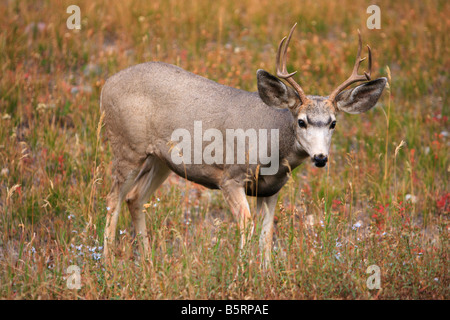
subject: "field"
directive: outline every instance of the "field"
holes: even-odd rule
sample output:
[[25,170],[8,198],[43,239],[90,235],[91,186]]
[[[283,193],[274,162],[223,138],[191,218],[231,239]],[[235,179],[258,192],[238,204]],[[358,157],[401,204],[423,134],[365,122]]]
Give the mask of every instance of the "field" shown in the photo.
[[[449,134],[450,6],[449,1],[375,1],[381,11],[381,29],[367,29],[369,1],[269,1],[265,0],[215,1],[200,0],[180,1],[41,1],[0,1],[0,23],[0,299],[449,299],[450,138]],[[151,250],[149,261],[144,259],[133,235],[131,218],[125,204],[120,217],[115,260],[108,266],[101,255],[106,214],[106,197],[111,186],[112,154],[102,126],[99,104],[100,90],[108,77],[133,64],[156,60],[170,63],[226,85],[256,92],[256,70],[262,68],[274,74],[277,44],[296,21],[298,25],[290,45],[288,71],[299,70],[296,79],[308,94],[327,95],[351,74],[357,47],[357,28],[373,51],[373,78],[385,76],[390,80],[376,108],[363,115],[340,114],[331,148],[328,166],[316,169],[309,160],[296,169],[280,194],[277,207],[274,248],[271,268],[263,273],[258,252],[258,234],[262,219],[254,214],[257,231],[244,250],[239,251],[239,230],[220,192],[209,190],[172,174],[145,206]],[[66,8],[73,3],[81,8],[81,30],[68,30]],[[368,266],[379,267],[380,288],[370,288]],[[81,289],[73,288],[74,280],[81,280]],[[257,200],[248,198],[253,210]],[[71,265],[79,267],[74,274]]]

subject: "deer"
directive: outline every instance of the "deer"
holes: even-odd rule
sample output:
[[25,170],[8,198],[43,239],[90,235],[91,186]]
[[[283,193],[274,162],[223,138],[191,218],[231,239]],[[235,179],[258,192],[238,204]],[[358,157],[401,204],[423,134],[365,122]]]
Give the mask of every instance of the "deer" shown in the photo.
[[[257,70],[257,92],[251,92],[226,86],[163,62],[148,62],[129,67],[109,77],[102,88],[100,99],[100,109],[104,116],[104,124],[113,155],[112,166],[112,187],[106,198],[107,211],[104,238],[104,257],[110,257],[114,241],[121,204],[125,200],[131,214],[135,235],[140,235],[140,245],[145,255],[149,253],[150,246],[146,228],[143,205],[172,172],[183,178],[211,189],[220,189],[236,221],[240,236],[240,249],[244,248],[254,229],[254,224],[247,197],[256,197],[256,210],[262,221],[259,245],[261,263],[265,268],[271,264],[275,211],[279,193],[290,177],[293,170],[309,158],[316,167],[325,167],[328,160],[331,138],[335,130],[337,114],[341,111],[351,114],[358,114],[366,112],[374,107],[379,99],[387,82],[386,77],[371,80],[372,52],[368,44],[368,72],[359,74],[360,64],[367,58],[361,58],[362,44],[361,35],[358,29],[359,47],[351,76],[326,96],[306,95],[302,88],[293,78],[297,71],[291,73],[287,72],[287,51],[296,23],[279,44],[276,57],[276,77],[263,69]],[[261,174],[262,170],[268,167],[267,161],[257,160],[251,163],[246,159],[245,163],[174,161],[174,149],[173,132],[181,127],[192,133],[195,121],[203,123],[203,133],[208,128],[225,135],[228,129],[266,129],[277,133],[277,144],[268,146],[279,165],[269,174]],[[196,145],[203,151],[206,146],[205,140]],[[350,85],[359,82],[365,82],[355,87],[347,89]]]

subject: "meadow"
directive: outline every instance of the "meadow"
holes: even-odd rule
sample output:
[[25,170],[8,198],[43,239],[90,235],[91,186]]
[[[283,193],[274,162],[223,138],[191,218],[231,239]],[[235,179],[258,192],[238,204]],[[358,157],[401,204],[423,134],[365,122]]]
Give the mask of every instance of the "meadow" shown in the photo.
[[[450,278],[449,274],[450,152],[449,121],[450,5],[449,1],[323,1],[319,0],[159,1],[41,0],[37,1],[1,1],[0,18],[0,299],[450,299]],[[106,197],[111,186],[112,153],[103,129],[99,107],[100,90],[108,77],[131,65],[148,61],[165,61],[220,83],[256,92],[256,70],[262,68],[274,74],[277,44],[296,21],[298,25],[290,45],[288,71],[298,70],[296,78],[307,94],[327,95],[351,74],[357,47],[357,28],[373,50],[373,77],[388,77],[389,83],[375,109],[363,115],[340,114],[331,147],[329,165],[317,169],[309,161],[297,168],[278,198],[273,257],[270,271],[261,272],[257,233],[240,253],[238,227],[220,192],[211,191],[172,174],[145,206],[151,250],[150,259],[144,260],[133,236],[131,218],[125,205],[119,220],[115,260],[108,266],[101,256],[106,215]],[[381,29],[368,30],[366,8],[373,3],[381,8]],[[67,6],[74,4],[81,8],[81,30],[67,29]],[[380,271],[380,288],[369,289],[367,267],[377,265]],[[67,268],[72,265],[80,267],[81,289],[70,288],[71,274]],[[251,209],[256,209],[256,199],[249,198]],[[257,231],[262,220],[254,213]]]

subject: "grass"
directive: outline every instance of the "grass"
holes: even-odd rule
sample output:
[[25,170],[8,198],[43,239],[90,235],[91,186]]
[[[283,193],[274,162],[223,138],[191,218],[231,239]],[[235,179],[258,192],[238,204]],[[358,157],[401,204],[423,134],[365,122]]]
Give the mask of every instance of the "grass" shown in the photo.
[[[381,30],[366,29],[366,2],[291,1],[197,1],[124,1],[111,4],[106,1],[75,1],[81,8],[82,30],[68,30],[66,9],[74,1],[15,1],[0,7],[0,171],[0,298],[7,299],[449,299],[449,144],[448,71],[450,67],[448,36],[450,4],[444,1],[377,2],[381,9]],[[274,73],[276,46],[295,21],[299,23],[292,42],[288,70],[299,70],[297,78],[307,93],[326,95],[350,74],[357,44],[356,29],[360,29],[365,43],[373,48],[375,77],[390,75],[390,86],[374,110],[361,116],[340,115],[332,146],[330,164],[323,170],[306,163],[294,170],[293,177],[281,192],[276,211],[275,248],[271,272],[261,273],[256,235],[240,255],[237,226],[221,195],[172,175],[145,207],[152,251],[150,261],[142,261],[132,233],[130,216],[125,209],[119,220],[118,252],[113,266],[106,266],[100,257],[106,213],[105,197],[111,186],[111,150],[100,130],[99,94],[105,79],[120,70],[139,62],[159,60],[174,64],[224,84],[252,91],[256,91],[256,69],[263,68]],[[368,290],[366,269],[375,264],[381,269],[381,290]],[[81,290],[67,288],[67,269],[71,264],[81,267]],[[251,209],[256,207],[255,199],[250,199]]]

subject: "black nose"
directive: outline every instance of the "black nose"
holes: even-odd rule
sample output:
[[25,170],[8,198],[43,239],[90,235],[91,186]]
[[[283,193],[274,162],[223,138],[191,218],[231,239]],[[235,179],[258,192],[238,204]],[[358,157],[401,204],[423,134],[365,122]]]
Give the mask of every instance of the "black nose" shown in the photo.
[[324,154],[320,154],[318,155],[314,155],[313,160],[314,163],[316,167],[324,167],[326,164],[328,159],[327,156],[323,155]]

